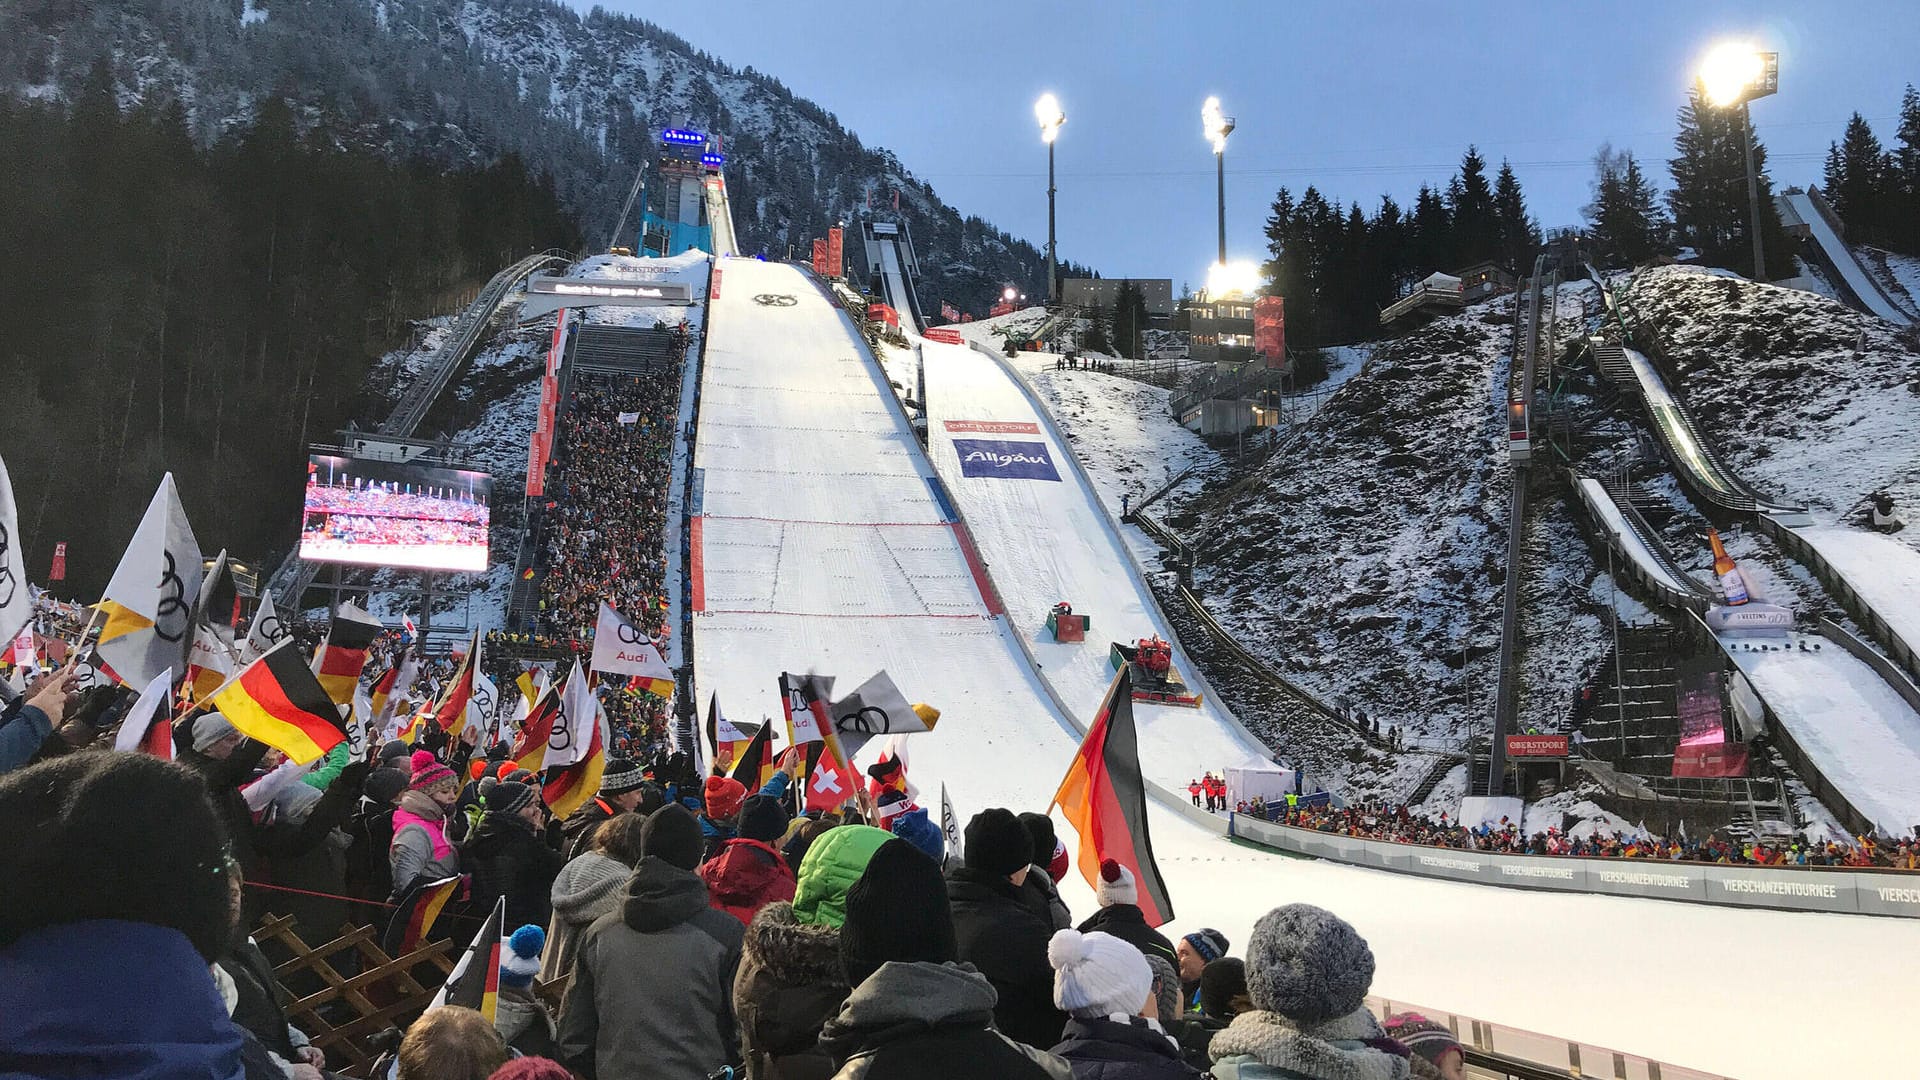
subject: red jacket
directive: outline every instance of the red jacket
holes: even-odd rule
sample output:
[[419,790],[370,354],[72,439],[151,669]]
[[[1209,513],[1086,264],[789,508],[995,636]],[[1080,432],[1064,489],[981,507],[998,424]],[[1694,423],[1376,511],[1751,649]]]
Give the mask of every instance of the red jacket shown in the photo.
[[761,907],[773,902],[791,900],[795,893],[795,876],[780,853],[768,843],[751,839],[737,838],[726,841],[715,856],[699,867],[698,874],[708,886],[711,908],[729,913],[746,925]]

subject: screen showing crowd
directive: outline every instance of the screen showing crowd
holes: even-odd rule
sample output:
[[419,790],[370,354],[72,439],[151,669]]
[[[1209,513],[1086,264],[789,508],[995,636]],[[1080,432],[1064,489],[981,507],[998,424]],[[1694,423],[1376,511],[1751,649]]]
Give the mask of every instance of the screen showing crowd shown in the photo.
[[485,572],[488,562],[489,506],[492,482],[487,474],[468,470],[316,454],[309,457],[300,552],[303,560],[467,572]]

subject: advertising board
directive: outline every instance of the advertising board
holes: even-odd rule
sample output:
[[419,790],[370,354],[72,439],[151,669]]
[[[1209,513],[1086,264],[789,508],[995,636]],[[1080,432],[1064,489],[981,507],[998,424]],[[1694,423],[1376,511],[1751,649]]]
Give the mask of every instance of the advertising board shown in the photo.
[[299,556],[309,561],[481,573],[487,569],[492,480],[486,473],[417,463],[398,463],[315,453],[309,458]]

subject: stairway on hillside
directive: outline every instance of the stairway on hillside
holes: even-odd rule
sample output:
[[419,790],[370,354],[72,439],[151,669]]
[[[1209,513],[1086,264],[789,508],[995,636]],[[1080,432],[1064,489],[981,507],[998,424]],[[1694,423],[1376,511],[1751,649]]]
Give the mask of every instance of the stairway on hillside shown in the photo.
[[1678,738],[1676,650],[1682,645],[1669,627],[1620,628],[1618,654],[1610,653],[1604,662],[1591,713],[1581,723],[1585,751],[1626,772],[1653,775],[1669,775]]

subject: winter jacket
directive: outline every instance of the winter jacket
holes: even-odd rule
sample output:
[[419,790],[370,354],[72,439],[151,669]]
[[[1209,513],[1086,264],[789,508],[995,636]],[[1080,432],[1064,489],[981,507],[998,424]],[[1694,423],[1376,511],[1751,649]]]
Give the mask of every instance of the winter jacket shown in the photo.
[[553,1058],[556,1053],[556,1023],[545,1002],[528,989],[502,986],[497,997],[495,1027],[504,1042],[521,1055]]
[[[393,845],[393,807],[376,805],[363,796],[346,828],[350,839],[345,858],[346,894],[377,902],[393,894],[391,853]],[[370,905],[355,905],[354,920],[358,926],[382,921],[384,910]]]
[[1143,911],[1136,904],[1116,904],[1101,909],[1080,924],[1077,929],[1083,933],[1098,931],[1106,933],[1132,944],[1146,956],[1158,956],[1166,960],[1178,970],[1179,962],[1175,947],[1167,938],[1145,923]]
[[884,830],[864,825],[842,825],[823,832],[808,847],[806,856],[799,865],[794,902],[797,915],[802,921],[820,923],[837,928],[845,921],[845,894],[863,873],[874,852],[894,836]]
[[1201,1072],[1209,1071],[1212,1064],[1210,1048],[1213,1037],[1227,1026],[1228,1022],[1195,1012],[1161,1022],[1163,1027],[1179,1046],[1182,1059],[1190,1066]]
[[22,702],[0,726],[0,774],[20,768],[30,763],[52,730],[51,718],[41,709]]
[[1348,1015],[1315,1024],[1300,1024],[1279,1014],[1258,1010],[1242,1013],[1214,1037],[1210,1050],[1214,1061],[1213,1076],[1220,1080],[1408,1080],[1410,1069],[1407,1050],[1386,1036],[1376,1018],[1363,1008]]
[[833,1080],[1068,1080],[1074,1075],[1066,1063],[1053,1055],[1016,1042],[991,1028],[997,999],[988,979],[965,965],[888,962],[855,989],[822,1031],[820,1046],[839,1066]]
[[264,1047],[286,1060],[294,1060],[295,1053],[290,1038],[287,1020],[281,1000],[281,990],[271,964],[250,937],[223,955],[217,963],[232,981],[236,999],[230,1013],[234,1021],[252,1034]]
[[708,887],[712,906],[734,916],[744,924],[750,922],[756,912],[769,903],[791,900],[795,892],[795,877],[782,856],[769,844],[754,839],[736,838],[725,843],[718,854],[700,867],[698,873]]
[[253,816],[238,788],[249,779],[269,748],[263,743],[248,739],[242,741],[226,759],[216,759],[191,749],[190,744],[177,750],[176,761],[194,769],[206,782],[215,806],[225,822],[235,858],[248,880],[258,880],[260,869],[254,845]]
[[391,878],[393,891],[389,899],[398,900],[418,880],[436,881],[460,873],[460,855],[446,835],[445,814],[433,800],[422,792],[409,790],[403,793],[393,816],[393,836],[390,851]]
[[1020,888],[1021,895],[1026,903],[1048,920],[1054,930],[1065,929],[1073,925],[1070,911],[1062,899],[1049,869],[1036,864],[1030,867],[1028,875]]
[[837,1013],[850,991],[838,953],[839,929],[824,924],[799,922],[791,902],[775,901],[760,909],[748,924],[743,941],[741,963],[732,988],[745,1063],[751,1080],[824,1080],[835,1072],[835,1063],[816,1045],[822,1026]]
[[552,915],[550,896],[552,885],[566,861],[561,853],[550,846],[530,822],[514,813],[487,812],[465,845],[461,859],[465,870],[471,875],[470,908],[478,913],[491,911],[499,897],[506,897],[506,926],[517,927],[531,923],[545,927]]
[[597,796],[581,807],[565,822],[562,831],[565,841],[565,850],[570,858],[575,858],[587,851],[598,826],[621,812],[604,798]]
[[1042,1049],[1058,1043],[1066,1017],[1053,1004],[1054,972],[1048,960],[1048,942],[1055,930],[1049,921],[1023,901],[1021,894],[1006,878],[961,867],[948,874],[948,886],[959,958],[977,969],[992,984],[998,999],[994,1012],[998,1029],[1010,1038]]
[[1051,1052],[1069,1062],[1076,1080],[1197,1080],[1199,1072],[1184,1062],[1174,1041],[1157,1023],[1137,1017],[1116,1017],[1087,1019],[1071,1018],[1067,1021],[1062,1040]]
[[743,928],[737,920],[710,907],[706,887],[695,874],[651,856],[640,861],[628,883],[621,910],[598,919],[581,938],[561,1013],[558,1042],[561,1062],[589,1080],[647,1077],[651,1080],[704,1080],[714,1069],[738,1062],[731,991],[740,956]]
[[567,862],[554,879],[549,896],[553,914],[549,924],[540,977],[543,982],[551,982],[567,974],[571,969],[579,939],[591,924],[607,913],[618,910],[624,898],[624,887],[632,872],[629,866],[602,853],[590,851]]
[[206,962],[179,931],[154,925],[116,920],[88,920],[31,931],[0,951],[0,1077],[111,1077],[117,1080],[251,1080],[243,1063],[245,1032],[231,1019]]

